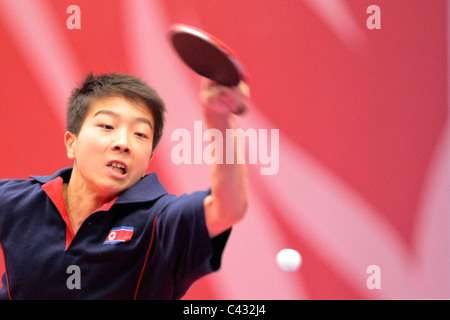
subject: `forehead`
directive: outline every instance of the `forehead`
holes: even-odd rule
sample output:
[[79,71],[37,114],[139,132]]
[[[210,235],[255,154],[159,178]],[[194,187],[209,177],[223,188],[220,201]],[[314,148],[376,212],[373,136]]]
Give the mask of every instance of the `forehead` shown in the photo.
[[111,115],[115,115],[125,117],[133,117],[146,118],[150,123],[153,128],[154,124],[154,118],[152,113],[149,107],[143,103],[138,101],[133,100],[120,96],[114,96],[110,97],[106,97],[97,99],[93,99],[90,104],[90,107],[86,118],[92,118],[100,114]]

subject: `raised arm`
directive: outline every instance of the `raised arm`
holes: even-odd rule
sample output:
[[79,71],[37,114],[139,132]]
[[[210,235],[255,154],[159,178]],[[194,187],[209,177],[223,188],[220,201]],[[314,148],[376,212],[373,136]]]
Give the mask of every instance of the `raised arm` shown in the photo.
[[[245,216],[248,205],[248,179],[247,168],[245,164],[229,163],[225,159],[227,142],[226,144],[224,140],[222,153],[223,157],[223,163],[214,162],[211,166],[211,184],[212,190],[210,195],[205,198],[204,204],[206,224],[211,238],[213,238],[231,227]],[[212,128],[220,131],[225,140],[227,129],[236,130],[235,115],[229,110],[236,110],[242,107],[245,103],[248,96],[248,89],[245,84],[241,83],[240,87],[232,88],[220,86],[210,80],[202,79],[202,86],[200,94],[200,99],[202,106],[203,113],[208,129]],[[234,149],[232,152],[235,158],[244,156],[240,143],[237,138],[233,136],[235,140],[233,144]]]

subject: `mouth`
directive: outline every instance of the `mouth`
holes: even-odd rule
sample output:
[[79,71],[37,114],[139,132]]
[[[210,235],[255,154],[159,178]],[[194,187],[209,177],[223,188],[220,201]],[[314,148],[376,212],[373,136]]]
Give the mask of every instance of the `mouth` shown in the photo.
[[128,168],[126,164],[120,161],[114,160],[109,162],[108,161],[107,167],[113,171],[114,172],[121,175],[126,175],[128,171]]

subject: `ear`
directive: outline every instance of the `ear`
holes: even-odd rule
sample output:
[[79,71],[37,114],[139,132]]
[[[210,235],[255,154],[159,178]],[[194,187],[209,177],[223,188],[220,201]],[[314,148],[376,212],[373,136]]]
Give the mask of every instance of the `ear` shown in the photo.
[[68,131],[64,133],[65,146],[66,144],[67,157],[71,160],[75,160],[75,153],[76,139],[76,135]]

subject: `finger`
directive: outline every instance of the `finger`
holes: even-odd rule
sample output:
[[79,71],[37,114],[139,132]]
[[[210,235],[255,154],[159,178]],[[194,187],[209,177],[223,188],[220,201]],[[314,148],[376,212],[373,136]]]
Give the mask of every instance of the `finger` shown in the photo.
[[246,98],[250,98],[250,89],[247,83],[243,81],[240,81],[238,85],[238,87],[240,91]]

